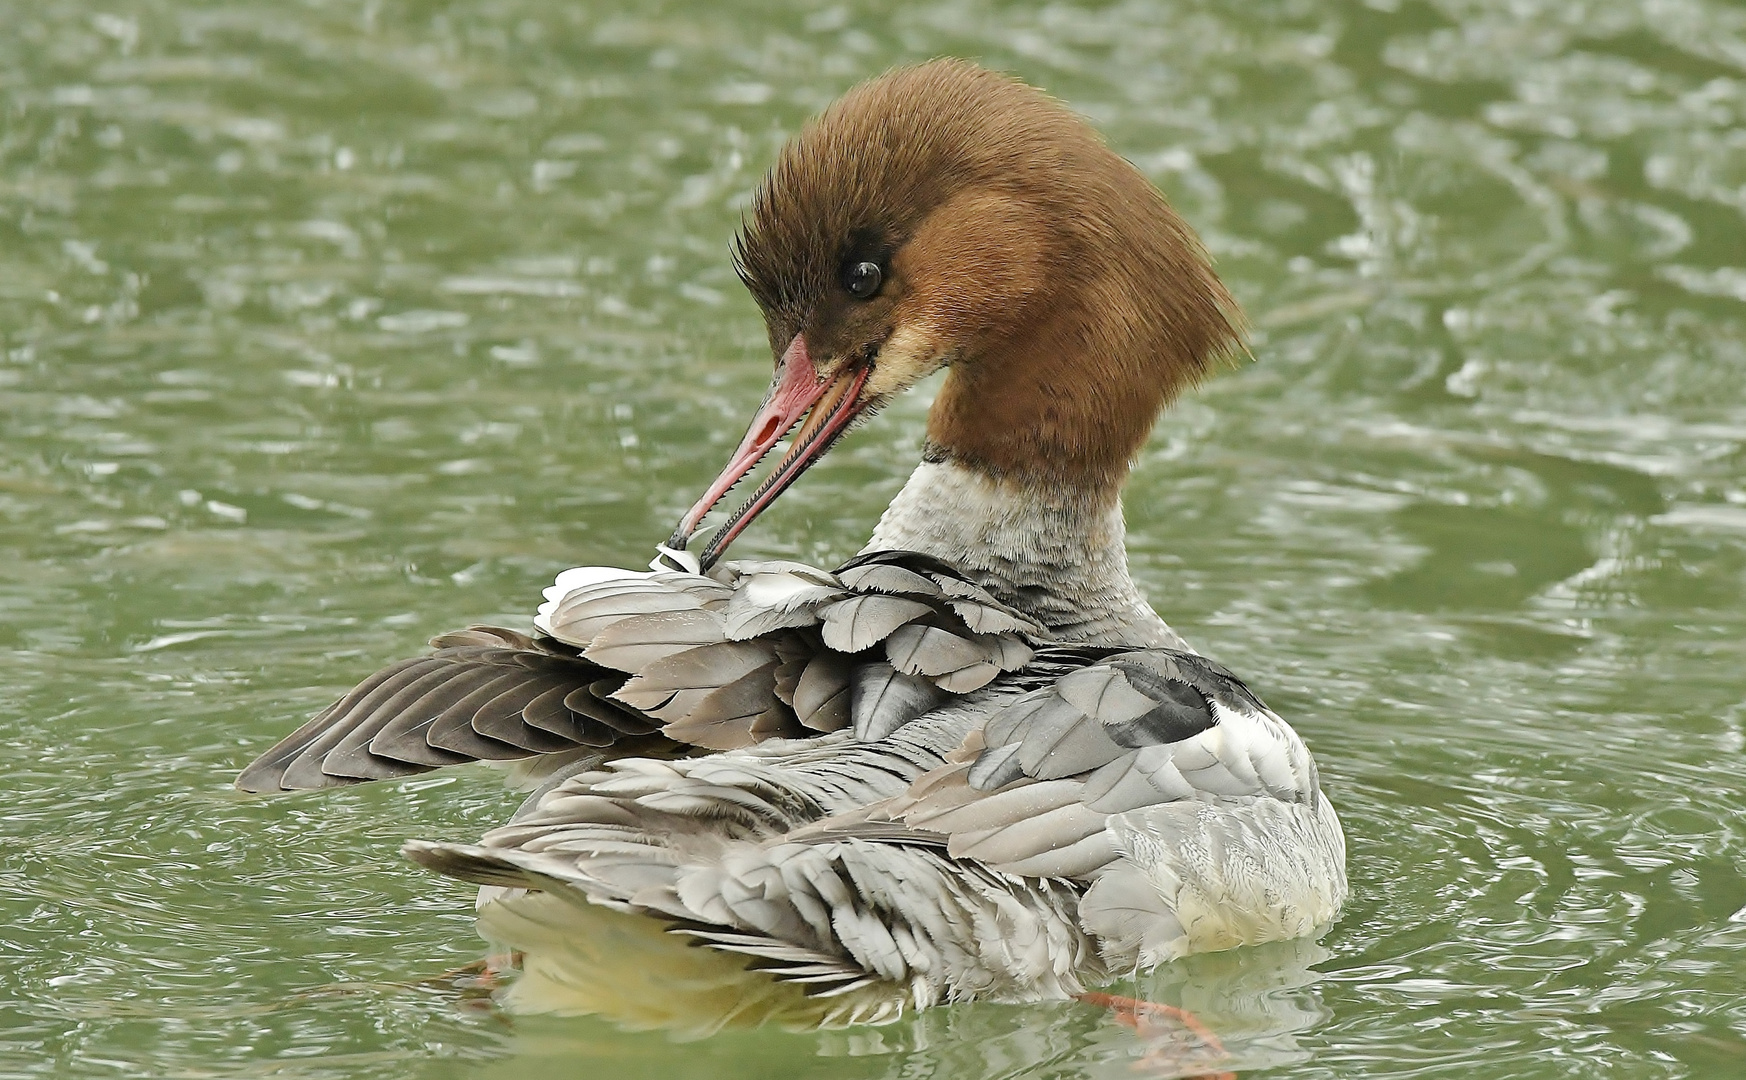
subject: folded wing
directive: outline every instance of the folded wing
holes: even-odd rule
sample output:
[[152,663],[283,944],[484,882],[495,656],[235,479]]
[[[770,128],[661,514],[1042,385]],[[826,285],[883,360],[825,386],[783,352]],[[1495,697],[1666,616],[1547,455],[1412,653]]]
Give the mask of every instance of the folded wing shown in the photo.
[[[1300,936],[1333,919],[1346,894],[1344,847],[1337,818],[1321,790],[1313,758],[1296,733],[1226,669],[1194,653],[1151,649],[1111,652],[1019,697],[968,738],[951,763],[935,769],[873,813],[918,832],[942,836],[949,854],[1011,875],[1068,879],[1087,884],[1077,912],[1111,965],[1154,964],[1190,952]],[[1092,659],[1087,651],[1042,650],[1037,661]]]

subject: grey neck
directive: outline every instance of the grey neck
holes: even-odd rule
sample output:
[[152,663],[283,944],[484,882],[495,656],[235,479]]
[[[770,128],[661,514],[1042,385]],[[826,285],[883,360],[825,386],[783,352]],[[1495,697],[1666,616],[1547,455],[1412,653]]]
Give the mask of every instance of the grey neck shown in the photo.
[[865,550],[911,549],[949,561],[1006,603],[1039,620],[1064,641],[1112,645],[1189,647],[1149,606],[1128,573],[1119,491],[1061,491],[990,476],[948,461],[922,463],[887,508]]

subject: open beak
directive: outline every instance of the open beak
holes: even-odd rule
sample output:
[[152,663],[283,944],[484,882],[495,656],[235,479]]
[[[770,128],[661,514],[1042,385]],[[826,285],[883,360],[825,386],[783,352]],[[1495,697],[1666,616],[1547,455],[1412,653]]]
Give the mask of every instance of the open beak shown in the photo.
[[814,366],[803,336],[797,334],[782,355],[769,393],[730,462],[681,521],[667,546],[683,551],[705,515],[768,454],[796,424],[800,424],[787,453],[749,499],[710,540],[698,559],[706,571],[751,521],[828,450],[863,408],[859,397],[872,367],[865,363],[847,367],[833,379],[823,380]]

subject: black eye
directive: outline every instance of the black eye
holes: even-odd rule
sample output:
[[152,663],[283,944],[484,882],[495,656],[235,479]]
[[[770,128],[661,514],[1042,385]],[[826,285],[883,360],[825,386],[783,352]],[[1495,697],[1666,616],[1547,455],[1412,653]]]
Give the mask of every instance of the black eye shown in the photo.
[[882,283],[883,273],[879,265],[873,262],[864,261],[849,265],[844,272],[843,281],[844,288],[856,299],[868,299],[877,293]]

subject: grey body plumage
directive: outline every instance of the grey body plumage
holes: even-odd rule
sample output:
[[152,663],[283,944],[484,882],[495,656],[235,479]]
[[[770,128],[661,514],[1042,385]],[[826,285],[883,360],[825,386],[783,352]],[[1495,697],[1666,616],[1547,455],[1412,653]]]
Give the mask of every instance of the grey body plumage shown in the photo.
[[[409,774],[460,761],[550,757],[549,778],[510,822],[473,845],[411,843],[406,852],[426,867],[482,884],[481,924],[549,962],[571,937],[601,934],[599,908],[648,922],[673,940],[733,958],[719,979],[728,1000],[760,1002],[750,1013],[695,1002],[693,1026],[760,1018],[796,1023],[872,1022],[945,1001],[1055,998],[1188,952],[1301,935],[1331,922],[1345,894],[1343,842],[1304,745],[1234,674],[1188,649],[1161,623],[1067,641],[1039,618],[1067,602],[1033,580],[1003,597],[1001,577],[964,572],[936,552],[872,549],[833,572],[787,562],[725,563],[711,573],[577,569],[550,588],[533,636],[482,627],[437,639],[432,657],[390,665],[248,769],[244,787],[322,786]],[[575,989],[601,971],[530,979],[520,998],[528,1007],[619,1011],[628,1007]],[[1052,529],[1108,533],[1106,516],[1085,522],[1052,513]],[[982,543],[1002,552],[1028,540],[984,526]],[[1122,563],[1120,581],[1095,588],[1138,596]],[[795,989],[799,999],[752,990],[749,981]],[[1028,531],[1035,514],[1005,515]],[[911,482],[937,483],[937,466]]]

